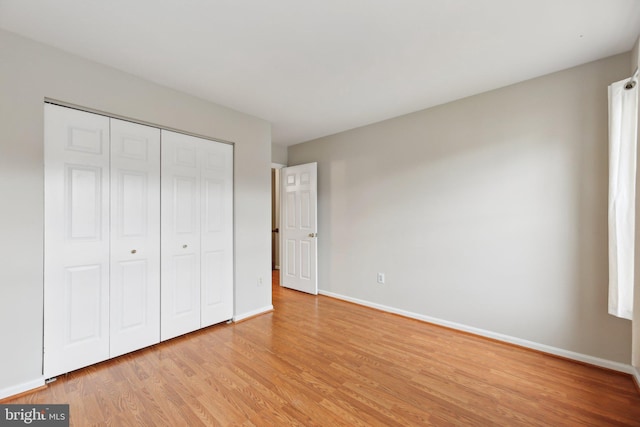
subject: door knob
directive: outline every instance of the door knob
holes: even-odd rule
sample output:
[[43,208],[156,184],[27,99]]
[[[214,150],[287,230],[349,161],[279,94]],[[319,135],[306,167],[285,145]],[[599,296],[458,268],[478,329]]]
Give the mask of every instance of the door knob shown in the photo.
[[182,245],[183,249],[188,247],[188,245],[184,244],[183,243],[183,247]]
[[317,233],[310,233],[309,232],[308,237],[314,238],[315,237],[317,237]]
[[136,251],[138,250],[135,249],[131,250],[132,255],[133,254],[136,254],[138,252]]

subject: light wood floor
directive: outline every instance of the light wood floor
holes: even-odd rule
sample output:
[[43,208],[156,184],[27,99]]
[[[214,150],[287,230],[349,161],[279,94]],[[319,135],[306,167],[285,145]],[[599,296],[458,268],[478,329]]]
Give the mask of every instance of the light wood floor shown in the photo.
[[62,376],[46,389],[5,403],[70,403],[72,426],[104,425],[211,426],[215,425],[320,426],[472,425],[477,426],[640,426],[640,396],[629,376],[564,360],[321,296],[315,297],[274,286],[274,312],[235,324],[214,326],[128,355]]

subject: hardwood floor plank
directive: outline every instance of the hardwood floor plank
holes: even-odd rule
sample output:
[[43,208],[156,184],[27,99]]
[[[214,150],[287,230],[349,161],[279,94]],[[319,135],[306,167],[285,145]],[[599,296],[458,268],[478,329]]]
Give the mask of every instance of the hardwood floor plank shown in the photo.
[[467,426],[640,426],[640,394],[629,376],[410,319],[326,297],[307,295],[274,285],[273,294],[274,311],[236,324],[217,325],[59,377],[45,389],[15,398],[6,403],[70,403],[71,425],[78,426],[291,426]]

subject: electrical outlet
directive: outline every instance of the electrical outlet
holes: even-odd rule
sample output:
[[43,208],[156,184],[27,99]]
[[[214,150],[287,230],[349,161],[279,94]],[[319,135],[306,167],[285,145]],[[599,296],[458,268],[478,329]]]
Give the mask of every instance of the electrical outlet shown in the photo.
[[377,274],[377,283],[382,284],[386,283],[385,282],[385,274],[380,272],[378,273]]
[[257,281],[257,286],[262,286],[263,284],[263,278],[261,277],[259,277]]

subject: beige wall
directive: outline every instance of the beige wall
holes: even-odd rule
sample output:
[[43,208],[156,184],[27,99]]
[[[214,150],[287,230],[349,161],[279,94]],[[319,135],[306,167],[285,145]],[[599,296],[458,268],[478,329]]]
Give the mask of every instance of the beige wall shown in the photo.
[[[235,315],[242,316],[271,307],[270,270],[270,181],[271,147],[269,123],[169,89],[0,30],[0,176],[0,195],[2,202],[0,213],[0,323],[2,343],[0,354],[0,397],[40,379],[42,362],[43,252],[43,101],[47,97],[106,112],[206,136],[235,142],[235,279],[236,283]],[[264,284],[258,287],[261,277]]]
[[[627,365],[631,362],[631,322],[607,315],[607,85],[628,75],[630,54],[623,54],[426,110],[290,147],[289,166],[317,160],[319,168],[319,287],[323,291],[461,325]],[[376,285],[376,272],[386,273],[386,285]]]
[[287,165],[288,157],[287,151],[287,147],[278,145],[273,143],[272,148],[272,163],[283,165]]

